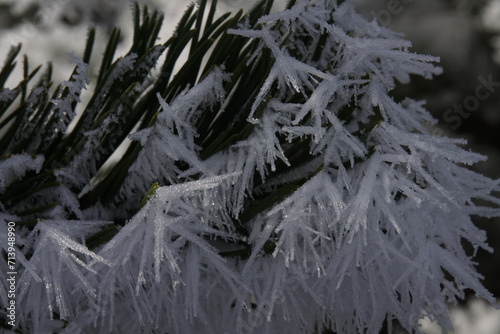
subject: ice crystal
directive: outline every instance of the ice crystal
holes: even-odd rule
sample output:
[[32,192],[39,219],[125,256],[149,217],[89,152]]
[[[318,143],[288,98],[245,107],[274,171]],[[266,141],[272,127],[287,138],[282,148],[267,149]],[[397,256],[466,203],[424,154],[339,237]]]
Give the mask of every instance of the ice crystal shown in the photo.
[[[355,13],[353,1],[297,0],[285,11],[233,19],[223,26],[225,33],[201,24],[191,31],[183,26],[205,16],[189,13],[170,42],[140,51],[143,41],[137,38],[131,52],[116,61],[98,81],[98,89],[69,137],[80,136],[76,146],[65,149],[57,163],[41,154],[10,153],[0,158],[0,236],[6,236],[6,222],[22,220],[16,246],[19,252],[19,326],[30,333],[103,333],[319,333],[326,329],[341,333],[378,333],[385,320],[398,320],[407,331],[419,333],[418,320],[427,315],[449,328],[447,303],[463,298],[465,289],[472,288],[478,296],[493,302],[462,243],[489,250],[485,234],[472,224],[471,216],[499,217],[499,183],[466,168],[485,158],[462,148],[466,141],[430,135],[428,129],[435,121],[420,101],[395,99],[389,92],[414,74],[429,78],[440,72],[433,57],[410,53],[410,42]],[[52,101],[49,111],[65,125],[71,120],[82,89],[88,84],[87,65],[73,56],[77,70]],[[38,188],[24,200],[16,196],[15,182],[27,173],[35,174]],[[131,148],[107,172],[101,167],[127,136],[132,140]],[[171,79],[175,58],[189,39],[192,47],[188,61]],[[149,84],[149,72],[165,49],[168,57],[156,83]],[[27,119],[46,92],[39,88],[25,99]],[[11,100],[13,89],[0,91],[0,102]],[[45,143],[37,138],[30,146],[35,153]],[[0,300],[6,304],[5,282],[0,284]],[[201,72],[202,63],[221,60]],[[225,48],[236,40],[241,50]],[[256,74],[256,78],[240,77],[241,73]],[[182,74],[189,78],[181,85]],[[4,259],[0,267],[6,273]]]
[[27,154],[18,154],[3,158],[0,157],[0,173],[2,177],[0,179],[0,191],[5,189],[6,185],[7,186],[16,179],[23,176],[26,172],[30,170],[39,171],[44,160],[45,159],[41,156],[32,157]]

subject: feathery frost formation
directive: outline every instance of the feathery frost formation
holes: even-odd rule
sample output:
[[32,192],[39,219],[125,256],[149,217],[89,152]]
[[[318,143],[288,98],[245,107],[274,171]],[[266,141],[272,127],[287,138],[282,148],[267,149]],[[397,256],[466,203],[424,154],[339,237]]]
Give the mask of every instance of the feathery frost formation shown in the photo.
[[[89,83],[87,64],[90,57],[92,30],[83,60],[71,56],[77,65],[71,78],[49,96],[50,68],[29,94],[23,83],[13,89],[0,88],[0,104],[4,111],[20,97],[20,107],[9,116],[17,128],[7,128],[0,140],[0,213],[2,241],[6,238],[8,220],[17,222],[17,327],[25,333],[320,333],[327,328],[338,333],[379,333],[385,320],[398,320],[407,331],[418,333],[418,320],[427,315],[449,329],[447,304],[463,297],[467,287],[492,303],[494,298],[483,288],[471,258],[461,245],[465,239],[476,249],[488,249],[485,234],[474,226],[470,216],[499,217],[498,183],[466,168],[485,158],[461,148],[466,141],[433,136],[427,130],[435,121],[420,102],[409,99],[397,101],[390,94],[398,82],[407,83],[411,74],[430,78],[440,72],[433,57],[410,53],[410,42],[355,13],[353,1],[295,0],[282,12],[270,13],[271,1],[261,2],[253,11],[215,18],[215,4],[202,1],[197,12],[190,6],[175,35],[163,45],[154,45],[161,20],[159,14],[136,9],[134,43],[129,54],[112,62],[119,32],[113,30],[92,97],[77,120],[75,109],[81,92]],[[128,136],[132,141],[121,158],[106,172],[101,167]],[[175,60],[190,40],[189,59],[174,76]],[[163,52],[168,55],[157,76],[151,72]],[[1,280],[0,299],[7,306],[6,279]],[[38,70],[30,72],[25,61],[27,82]],[[63,133],[72,120],[76,125],[71,132]],[[1,262],[2,276],[7,272],[5,259]]]

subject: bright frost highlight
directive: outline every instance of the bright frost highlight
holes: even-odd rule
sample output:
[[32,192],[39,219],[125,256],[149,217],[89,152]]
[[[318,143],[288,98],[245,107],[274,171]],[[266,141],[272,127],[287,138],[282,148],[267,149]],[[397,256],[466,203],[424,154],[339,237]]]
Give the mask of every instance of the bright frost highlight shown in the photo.
[[[245,122],[244,131],[207,150],[195,123],[208,112],[213,124],[222,118],[232,92],[227,84],[233,76],[222,65],[168,101],[157,93],[158,112],[154,124],[130,136],[141,148],[112,204],[80,208],[73,186],[86,184],[95,172],[101,148],[91,139],[104,137],[118,118],[107,118],[88,134],[90,139],[69,167],[57,171],[62,208],[51,210],[49,220],[39,222],[34,230],[19,232],[20,270],[19,318],[25,330],[40,333],[230,333],[319,333],[326,328],[341,333],[378,333],[385,319],[397,319],[408,332],[419,332],[418,320],[427,315],[449,329],[448,303],[464,297],[464,289],[471,288],[481,297],[493,303],[493,298],[482,286],[472,261],[461,245],[464,239],[477,248],[487,248],[485,234],[474,226],[470,216],[496,217],[500,211],[477,203],[500,204],[492,193],[500,190],[499,183],[465,168],[485,158],[460,148],[466,141],[432,136],[426,129],[435,122],[420,102],[409,99],[397,102],[388,94],[398,82],[408,82],[411,74],[429,78],[441,71],[432,64],[437,58],[410,53],[410,43],[356,14],[352,1],[298,1],[288,9],[261,17],[255,26],[241,25],[228,33],[258,42],[246,65],[267,54],[271,58],[270,69],[253,95],[248,118],[232,122]],[[0,191],[28,171],[38,172],[44,158],[16,155],[0,160]],[[109,241],[90,251],[85,239],[138,206],[146,192],[142,206]],[[78,68],[66,97],[52,101],[67,121],[64,112],[88,83],[85,64],[77,60]],[[138,59],[130,56],[122,59],[109,75],[110,82],[127,72]],[[147,61],[154,62],[165,48],[159,47]],[[158,179],[169,185],[150,188]],[[0,215],[4,224],[14,216]],[[102,95],[109,89],[106,82],[102,83]],[[81,220],[69,221],[67,212]]]

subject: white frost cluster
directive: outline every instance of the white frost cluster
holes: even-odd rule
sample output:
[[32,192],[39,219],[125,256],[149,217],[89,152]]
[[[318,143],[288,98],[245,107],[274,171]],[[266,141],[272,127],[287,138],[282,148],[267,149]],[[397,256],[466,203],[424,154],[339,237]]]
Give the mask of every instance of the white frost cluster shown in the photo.
[[[158,188],[141,209],[104,246],[89,251],[83,239],[111,222],[96,220],[95,213],[121,209],[98,207],[84,211],[72,206],[71,195],[65,208],[83,220],[75,222],[58,219],[40,222],[30,234],[21,229],[18,236],[24,261],[20,266],[18,319],[27,331],[38,333],[286,333],[319,333],[326,328],[341,333],[378,333],[385,319],[397,319],[407,331],[419,333],[419,320],[425,315],[449,329],[447,304],[463,297],[465,288],[472,288],[479,297],[492,301],[462,244],[465,239],[476,248],[487,248],[485,234],[474,226],[470,216],[499,217],[499,210],[477,204],[498,205],[499,184],[466,168],[484,158],[461,148],[465,141],[431,136],[426,128],[435,122],[420,102],[409,99],[397,101],[388,94],[398,82],[407,83],[411,74],[429,78],[441,71],[431,63],[438,59],[409,52],[410,43],[373,22],[368,22],[354,11],[354,1],[298,0],[290,9],[260,18],[257,28],[242,26],[229,32],[261,41],[254,58],[265,50],[272,54],[273,65],[256,98],[247,122],[254,126],[249,136],[202,160],[194,124],[202,112],[212,112],[211,106],[225,103],[224,83],[231,75],[222,68],[216,69],[198,84],[185,90],[169,103],[157,95],[161,110],[154,125],[130,136],[143,147],[117,197],[129,204],[138,202],[156,180],[166,180],[173,185]],[[39,168],[43,158],[20,156],[0,160],[0,191],[24,170]],[[252,213],[252,198],[271,193],[281,194],[273,204]],[[318,58],[314,48],[320,38],[327,38]],[[300,148],[311,159],[298,162],[295,155]],[[275,173],[278,165],[289,167],[288,173]],[[73,78],[80,83],[79,89],[86,85],[86,76]],[[74,184],[88,181],[84,172],[81,180],[69,180]],[[17,162],[25,168],[13,170],[10,163]],[[60,172],[62,182],[69,179],[66,170]],[[2,224],[13,218],[1,215]],[[306,102],[297,103],[296,95]]]
[[27,154],[18,154],[7,157],[1,157],[0,160],[0,191],[6,190],[4,188],[17,179],[23,176],[26,172],[31,170],[34,171],[39,172],[41,167],[44,160],[42,156],[31,156]]

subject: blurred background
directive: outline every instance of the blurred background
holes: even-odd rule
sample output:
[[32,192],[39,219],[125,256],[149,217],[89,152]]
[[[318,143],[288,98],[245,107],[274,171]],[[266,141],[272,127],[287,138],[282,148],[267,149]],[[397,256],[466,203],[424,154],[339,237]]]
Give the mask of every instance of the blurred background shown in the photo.
[[[476,170],[492,178],[500,178],[500,0],[357,0],[360,12],[370,20],[377,20],[381,26],[403,33],[413,44],[413,52],[440,56],[443,74],[431,81],[413,77],[411,84],[401,86],[394,92],[395,98],[407,96],[427,100],[427,108],[439,122],[432,133],[449,136],[467,138],[470,149],[487,156],[488,160],[475,166]],[[114,26],[121,27],[123,41],[116,55],[122,54],[129,48],[132,37],[132,24],[129,0],[0,0],[0,63],[4,60],[11,46],[23,43],[22,54],[28,54],[31,68],[51,61],[55,67],[54,82],[61,82],[68,79],[74,66],[67,55],[67,51],[82,55],[89,24],[98,26],[98,38],[89,72],[91,77],[96,74],[100,58],[95,56],[102,54],[107,36]],[[456,334],[500,334],[500,312],[468,295],[463,304],[450,307]],[[484,283],[500,303],[500,220],[477,219],[476,223],[488,233],[490,245],[497,251],[492,254],[481,250],[477,255],[478,269],[485,276]],[[139,2],[166,13],[160,42],[167,40],[190,1],[186,0],[143,0]],[[234,10],[240,7],[249,8],[255,0],[221,0],[220,11]],[[429,334],[441,333],[440,329],[428,321],[422,321],[423,330]],[[18,81],[19,77],[12,76],[11,80]],[[284,5],[278,3],[277,8]]]

